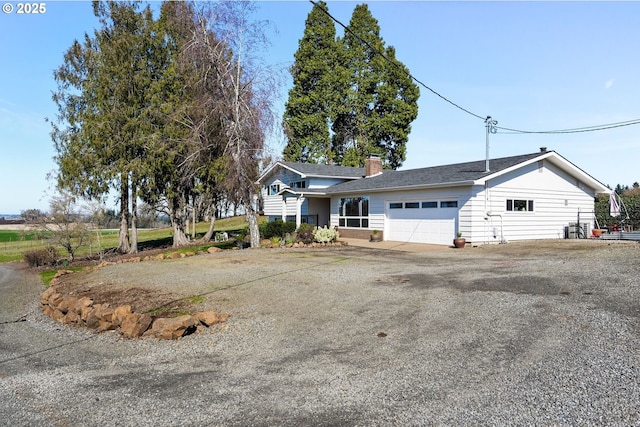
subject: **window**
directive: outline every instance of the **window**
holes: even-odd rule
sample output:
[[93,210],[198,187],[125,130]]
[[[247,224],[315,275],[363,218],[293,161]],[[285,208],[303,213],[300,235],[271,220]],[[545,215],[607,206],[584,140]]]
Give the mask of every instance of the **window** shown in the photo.
[[340,198],[339,215],[339,226],[345,227],[362,228],[368,228],[368,205],[369,201],[368,197],[354,197],[350,198]]
[[306,188],[306,181],[302,180],[303,181],[297,181],[291,182],[289,183],[289,187],[295,189],[301,189]]
[[279,184],[273,184],[267,187],[267,194],[270,195],[275,195],[279,192],[280,188]]
[[391,202],[389,206],[390,209],[401,209],[403,208],[403,204],[400,202]]
[[510,199],[506,199],[506,210],[509,211],[532,212],[534,209],[534,201],[532,200]]
[[438,205],[437,201],[428,201],[426,202],[422,202],[422,208],[437,208],[438,206]]
[[455,201],[441,201],[440,203],[440,207],[443,208],[457,208],[458,206],[458,202],[457,200]]
[[405,202],[405,208],[408,209],[415,209],[420,207],[420,203],[418,202]]

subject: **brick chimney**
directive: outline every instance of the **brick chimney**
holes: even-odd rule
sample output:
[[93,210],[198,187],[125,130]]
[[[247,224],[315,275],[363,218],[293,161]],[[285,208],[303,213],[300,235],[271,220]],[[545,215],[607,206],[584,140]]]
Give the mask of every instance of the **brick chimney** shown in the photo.
[[376,175],[382,173],[383,168],[382,167],[382,161],[379,155],[375,154],[370,154],[365,161],[365,176],[368,177]]

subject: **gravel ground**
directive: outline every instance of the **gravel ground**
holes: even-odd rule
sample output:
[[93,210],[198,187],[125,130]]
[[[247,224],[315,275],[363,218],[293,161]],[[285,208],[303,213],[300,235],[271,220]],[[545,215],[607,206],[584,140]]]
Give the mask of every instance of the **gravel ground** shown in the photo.
[[69,279],[97,291],[140,287],[178,296],[204,295],[199,308],[231,313],[228,323],[202,335],[189,336],[177,341],[127,340],[112,332],[100,334],[64,327],[38,312],[39,277],[15,264],[0,267],[0,424],[16,426],[51,425],[61,426],[360,425],[640,425],[640,296],[639,265],[640,245],[631,242],[561,241],[522,243],[424,253],[411,253],[355,248],[232,251],[177,260],[114,265]]

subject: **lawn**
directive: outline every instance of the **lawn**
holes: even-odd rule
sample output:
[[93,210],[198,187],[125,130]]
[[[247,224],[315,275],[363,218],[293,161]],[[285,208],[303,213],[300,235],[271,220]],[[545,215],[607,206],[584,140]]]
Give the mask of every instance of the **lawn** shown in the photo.
[[[26,251],[41,248],[54,243],[47,239],[51,235],[33,230],[0,230],[0,262],[8,262],[22,259],[22,254]],[[91,255],[117,247],[118,243],[118,230],[97,230],[91,233],[89,242],[78,250],[77,256]],[[148,249],[171,245],[172,239],[172,229],[168,227],[159,229],[144,229],[138,230],[138,245],[140,250]],[[239,216],[217,220],[215,226],[215,232],[238,232],[247,226],[244,216]],[[198,238],[202,237],[208,229],[209,223],[202,222],[196,225],[196,234]],[[62,249],[58,248],[62,257],[66,255]]]

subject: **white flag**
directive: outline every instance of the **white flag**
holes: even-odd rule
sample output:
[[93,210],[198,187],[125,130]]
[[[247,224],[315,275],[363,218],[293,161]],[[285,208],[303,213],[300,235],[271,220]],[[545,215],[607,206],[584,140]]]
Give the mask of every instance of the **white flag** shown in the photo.
[[610,194],[610,215],[611,217],[615,217],[620,216],[620,207],[618,202],[616,198],[616,194],[613,190]]

